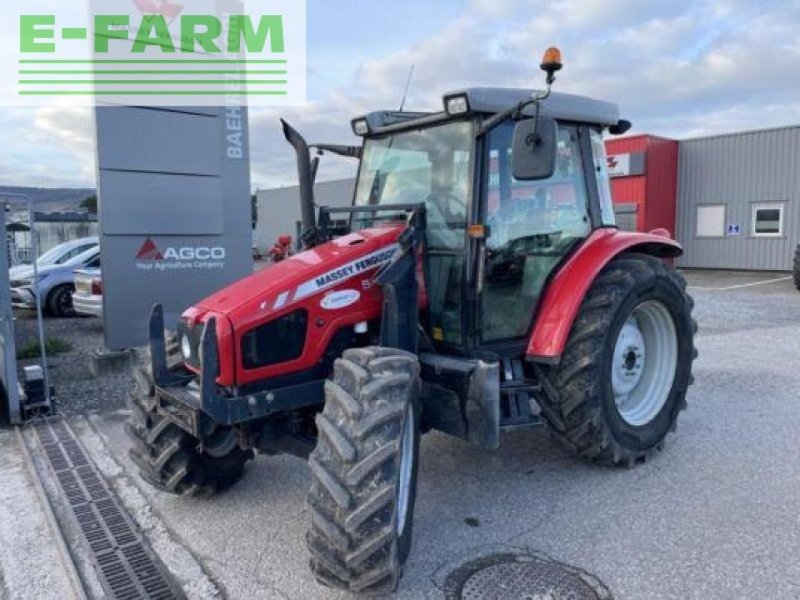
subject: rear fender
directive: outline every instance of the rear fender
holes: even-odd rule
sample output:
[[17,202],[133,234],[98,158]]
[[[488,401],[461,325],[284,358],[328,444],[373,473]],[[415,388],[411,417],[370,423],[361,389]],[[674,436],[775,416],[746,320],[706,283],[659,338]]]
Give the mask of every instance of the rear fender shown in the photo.
[[659,229],[646,233],[624,232],[608,228],[594,231],[572,255],[555,275],[546,289],[527,348],[526,357],[530,361],[554,364],[559,361],[564,349],[576,315],[589,289],[603,268],[617,256],[625,252],[637,252],[663,258],[674,258],[682,255],[683,250],[679,243],[671,239],[667,230]]

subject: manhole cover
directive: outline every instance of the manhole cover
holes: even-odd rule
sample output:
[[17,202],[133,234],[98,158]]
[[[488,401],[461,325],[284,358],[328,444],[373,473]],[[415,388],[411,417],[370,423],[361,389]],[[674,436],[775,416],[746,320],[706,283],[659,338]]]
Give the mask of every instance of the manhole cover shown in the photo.
[[445,593],[448,600],[609,600],[613,597],[607,587],[594,577],[576,568],[562,564],[544,557],[512,554],[496,554],[467,563],[450,575],[445,583]]

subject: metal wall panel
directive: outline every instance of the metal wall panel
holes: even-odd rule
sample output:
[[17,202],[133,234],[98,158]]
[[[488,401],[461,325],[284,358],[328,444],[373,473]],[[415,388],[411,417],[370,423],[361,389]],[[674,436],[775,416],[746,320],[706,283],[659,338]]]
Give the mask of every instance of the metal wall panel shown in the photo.
[[638,231],[638,218],[639,206],[636,204],[615,204],[614,208],[615,212],[616,223],[620,230],[627,231]]
[[222,136],[222,119],[202,113],[189,113],[163,109],[114,107],[97,110],[97,129],[109,135],[104,136],[102,152],[98,153],[98,167],[102,170],[116,170],[163,173],[218,175],[222,168],[224,145],[220,143]]
[[[103,220],[103,230],[106,235],[124,235],[128,234],[167,235],[173,233],[177,221],[183,222],[182,233],[188,235],[223,234],[225,225],[224,205],[219,200],[222,196],[222,182],[219,177],[197,176],[180,176],[149,173],[101,171],[99,177],[99,188],[108,189],[112,179],[117,190],[113,202],[117,205],[114,210],[107,210]],[[187,214],[194,215],[190,220],[185,218]]]
[[647,153],[646,198],[644,209],[645,213],[644,218],[639,218],[640,229],[647,232],[657,228],[667,229],[674,237],[676,229],[676,218],[678,163],[679,142],[672,140],[649,135]]
[[[258,211],[258,222],[255,234],[255,243],[262,252],[267,251],[275,244],[280,235],[290,235],[296,239],[297,222],[301,220],[299,188],[295,186],[259,191],[257,195]],[[355,179],[345,179],[332,181],[320,182],[315,185],[315,199],[317,206],[346,207],[352,204],[354,193]]]
[[[0,251],[0,383],[3,389],[0,395],[0,403],[5,402],[5,406],[0,407],[0,414],[13,424],[19,423],[21,419],[17,372],[16,351],[14,332],[14,319],[12,310],[10,292],[8,251],[7,247]],[[0,229],[7,240],[5,203],[0,203]]]
[[[791,269],[791,262],[800,234],[800,126],[686,140],[680,143],[679,157],[677,237],[687,251],[678,263],[682,267],[787,271]],[[704,204],[725,204],[727,225],[740,225],[740,234],[714,238],[696,237],[696,206]],[[773,238],[752,236],[753,203],[784,203],[784,236]]]

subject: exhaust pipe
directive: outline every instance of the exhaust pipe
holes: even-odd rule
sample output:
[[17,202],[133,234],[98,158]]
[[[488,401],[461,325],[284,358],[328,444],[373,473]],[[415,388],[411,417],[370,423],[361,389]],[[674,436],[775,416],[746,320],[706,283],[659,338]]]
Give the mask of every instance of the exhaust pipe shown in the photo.
[[305,248],[313,247],[317,240],[316,232],[317,228],[314,195],[314,182],[316,174],[316,168],[312,163],[309,145],[300,133],[290,126],[285,120],[281,119],[284,136],[289,143],[295,149],[297,160],[298,179],[301,205],[301,216],[303,232],[302,239]]

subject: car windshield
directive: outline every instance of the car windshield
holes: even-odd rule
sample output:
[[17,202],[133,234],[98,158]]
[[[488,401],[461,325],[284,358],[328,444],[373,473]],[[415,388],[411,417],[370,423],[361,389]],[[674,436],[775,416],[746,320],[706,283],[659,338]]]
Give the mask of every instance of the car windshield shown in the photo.
[[473,122],[459,121],[428,128],[406,131],[366,141],[364,149],[355,200],[356,205],[384,205],[424,203],[427,209],[428,243],[434,247],[454,248],[462,246],[472,182],[472,158],[474,141]]
[[98,256],[99,252],[98,248],[95,246],[78,255],[71,258],[67,261],[61,264],[68,266],[80,266],[88,264],[91,261]]
[[47,266],[53,264],[55,264],[62,255],[67,254],[66,245],[62,244],[48,250],[36,260],[38,266]]
[[82,243],[75,244],[74,242],[70,242],[57,245],[41,255],[36,261],[38,267],[42,267],[59,264],[74,264],[73,259],[91,249],[95,249],[97,245],[96,241],[87,240]]

